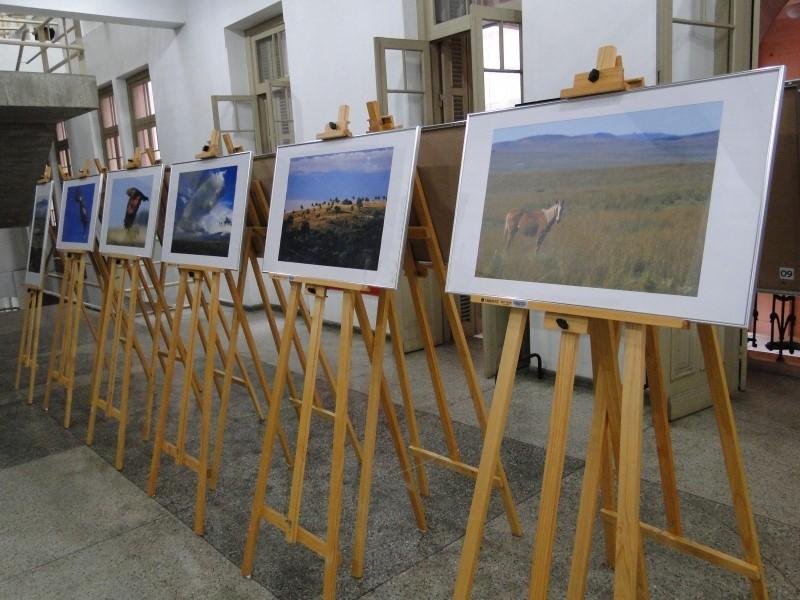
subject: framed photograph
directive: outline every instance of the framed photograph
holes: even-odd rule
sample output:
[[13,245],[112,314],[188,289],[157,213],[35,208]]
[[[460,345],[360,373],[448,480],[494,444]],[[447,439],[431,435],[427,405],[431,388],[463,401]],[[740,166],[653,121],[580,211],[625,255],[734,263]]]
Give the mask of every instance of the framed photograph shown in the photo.
[[419,128],[376,133],[349,138],[279,147],[277,153],[263,270],[270,273],[386,288],[397,288],[405,241],[419,138]]
[[123,170],[109,172],[106,176],[105,190],[100,237],[100,251],[105,254],[111,254],[135,257],[152,257],[158,217],[164,170],[163,166],[159,165],[129,171]]
[[95,230],[100,201],[100,194],[104,175],[95,175],[89,177],[70,180],[63,183],[57,241],[57,249],[65,251],[90,251],[94,250]]
[[171,165],[171,170],[163,239],[162,260],[173,264],[235,270],[239,267],[252,160],[250,151],[217,158],[175,164]]
[[447,292],[629,311],[741,327],[750,319],[783,82],[783,68],[770,68],[711,79],[473,115],[468,120],[447,282]]
[[36,185],[33,213],[30,229],[30,243],[26,266],[25,285],[39,289],[43,286],[47,256],[51,247],[50,237],[48,233],[49,215],[53,192],[54,182]]

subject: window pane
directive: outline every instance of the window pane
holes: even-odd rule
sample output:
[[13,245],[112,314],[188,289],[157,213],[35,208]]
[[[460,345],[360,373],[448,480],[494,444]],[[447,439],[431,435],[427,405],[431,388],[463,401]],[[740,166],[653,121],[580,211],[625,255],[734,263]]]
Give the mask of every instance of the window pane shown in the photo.
[[243,147],[243,150],[255,152],[256,151],[255,138],[255,133],[251,131],[249,132],[240,132],[235,133],[234,143]]
[[147,99],[147,115],[155,115],[155,106],[153,96],[152,84],[151,80],[146,81]]
[[719,23],[730,23],[730,0],[673,0],[673,16],[676,18],[688,19]]
[[520,36],[520,25],[515,23],[503,23],[503,68],[509,70],[521,70]]
[[500,52],[500,26],[498,22],[488,21],[484,21],[482,29],[483,35],[483,58],[484,68],[491,69],[501,69]]
[[134,118],[142,118],[149,115],[148,109],[147,86],[145,81],[132,87],[131,91],[134,116]]
[[285,77],[286,71],[286,62],[285,31],[280,31],[256,41],[256,56],[259,80],[260,82],[278,79]]
[[387,49],[385,52],[385,58],[387,89],[405,90],[403,70],[403,51],[396,49]]
[[405,89],[412,91],[424,91],[423,74],[423,52],[414,50],[406,50],[404,53],[406,73],[406,84]]
[[271,91],[272,96],[271,98],[273,122],[276,138],[274,141],[276,145],[293,143],[294,139],[291,106],[291,96],[289,87],[279,86],[281,87],[273,87]]
[[238,130],[255,130],[253,112],[254,107],[252,103],[248,102],[236,102],[235,106],[238,118]]
[[503,108],[511,107],[517,104],[521,101],[521,75],[517,73],[508,73],[484,72],[485,101],[485,106],[486,110],[493,110]]
[[157,130],[155,126],[154,126],[149,129],[150,146],[154,151],[158,151],[159,145],[158,143]]
[[388,104],[389,112],[393,117],[396,124],[406,127],[411,127],[423,124],[424,115],[423,112],[423,94],[388,93]]
[[101,126],[104,128],[112,127],[114,123],[113,112],[113,103],[111,97],[107,96],[100,97],[100,104]]
[[436,23],[440,23],[463,16],[467,14],[467,0],[434,0],[434,14]]
[[235,104],[231,101],[218,101],[217,105],[219,120],[219,129],[225,131],[231,131],[237,129],[234,117]]
[[729,30],[674,23],[673,28],[673,81],[677,82],[707,77],[727,72],[728,68],[729,36]]

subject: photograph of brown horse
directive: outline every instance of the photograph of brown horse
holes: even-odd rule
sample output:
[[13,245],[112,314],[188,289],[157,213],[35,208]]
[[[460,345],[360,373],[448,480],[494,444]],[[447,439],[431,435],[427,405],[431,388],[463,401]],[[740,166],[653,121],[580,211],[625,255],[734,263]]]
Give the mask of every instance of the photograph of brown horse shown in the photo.
[[552,226],[560,222],[564,206],[563,199],[545,209],[525,209],[515,208],[508,211],[506,215],[504,233],[505,249],[508,250],[515,235],[519,232],[528,237],[536,236],[536,251],[538,252]]
[[722,102],[705,103],[498,129],[493,134],[475,275],[487,278],[693,296],[697,296],[722,113]]

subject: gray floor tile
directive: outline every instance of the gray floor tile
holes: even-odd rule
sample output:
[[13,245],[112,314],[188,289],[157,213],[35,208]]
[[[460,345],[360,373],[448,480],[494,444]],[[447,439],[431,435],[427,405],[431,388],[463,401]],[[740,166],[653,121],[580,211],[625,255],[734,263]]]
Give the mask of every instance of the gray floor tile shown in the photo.
[[219,555],[214,549],[172,517],[165,515],[154,521],[50,562],[34,570],[0,582],[0,597],[18,600],[39,600],[45,598],[96,600],[112,598],[119,600],[162,600],[217,599],[234,600],[275,600],[274,596],[254,581],[243,578],[236,567]]
[[57,422],[44,414],[39,406],[34,405],[30,406],[21,402],[11,404],[0,407],[0,469],[10,467],[79,446],[80,442]]
[[164,515],[164,511],[89,449],[84,446],[0,471],[0,578],[4,578],[53,560],[124,532]]

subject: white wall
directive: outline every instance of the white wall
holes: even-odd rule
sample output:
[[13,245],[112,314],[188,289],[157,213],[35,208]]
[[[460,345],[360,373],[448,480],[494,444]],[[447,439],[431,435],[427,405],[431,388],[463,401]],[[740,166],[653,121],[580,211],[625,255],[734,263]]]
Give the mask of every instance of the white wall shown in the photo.
[[614,45],[623,57],[626,77],[644,76],[647,85],[656,84],[656,2],[637,0],[606,0],[597,2],[583,1],[522,0],[523,42],[523,84],[525,101],[532,101],[558,97],[561,89],[572,86],[574,73],[589,71],[595,65],[597,49],[604,45]]
[[365,133],[367,126],[366,101],[377,98],[374,59],[374,37],[412,37],[416,35],[416,19],[408,19],[402,0],[339,0],[335,2],[310,2],[286,1],[283,7],[286,24],[287,48],[293,100],[296,141],[312,140],[327,122],[335,119],[339,105],[345,103],[351,106],[351,128],[354,133]]

